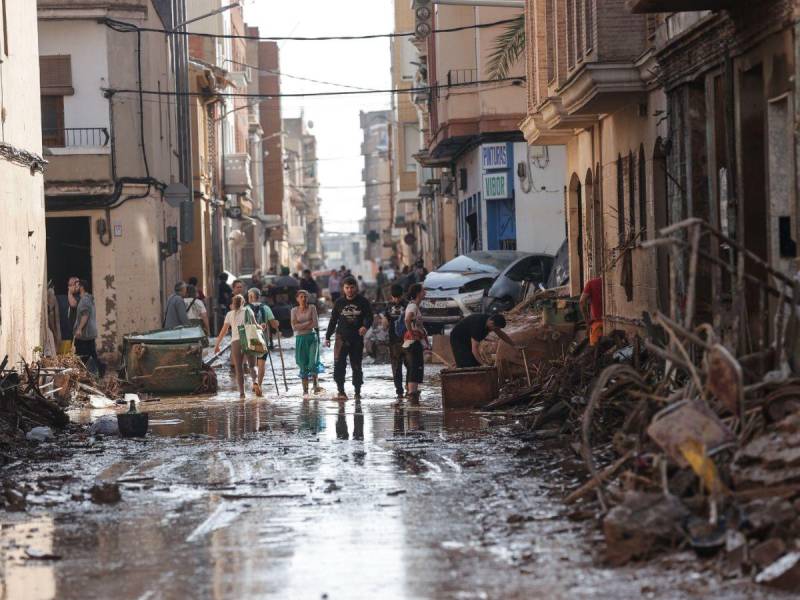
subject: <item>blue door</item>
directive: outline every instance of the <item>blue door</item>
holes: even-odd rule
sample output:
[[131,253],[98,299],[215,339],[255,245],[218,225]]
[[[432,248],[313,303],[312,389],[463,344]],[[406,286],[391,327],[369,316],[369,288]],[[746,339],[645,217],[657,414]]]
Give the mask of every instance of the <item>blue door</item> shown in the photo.
[[515,202],[513,198],[498,200],[487,200],[487,219],[488,241],[488,250],[516,250],[516,233]]

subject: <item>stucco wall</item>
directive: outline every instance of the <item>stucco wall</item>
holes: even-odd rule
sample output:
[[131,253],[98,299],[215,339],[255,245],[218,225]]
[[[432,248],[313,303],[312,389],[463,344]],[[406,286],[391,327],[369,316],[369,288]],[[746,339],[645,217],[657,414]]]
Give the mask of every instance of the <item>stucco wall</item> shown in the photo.
[[[34,347],[43,343],[44,286],[45,282],[45,239],[43,181],[41,173],[33,175],[26,167],[14,164],[0,158],[0,261],[0,359],[7,354],[13,363],[21,356],[31,359]],[[3,142],[41,155],[41,134],[36,7],[35,2],[11,2],[6,5],[9,56],[3,56],[0,65],[0,87],[3,116],[0,134]]]
[[71,60],[74,95],[64,97],[64,127],[71,128],[109,127],[109,114],[107,100],[103,97],[101,89],[109,87],[108,71],[106,27],[95,22],[88,21],[41,21],[39,25],[39,51],[41,55],[71,55]]
[[[151,194],[148,198],[129,201],[113,211],[111,219],[112,231],[115,225],[121,225],[120,235],[115,235],[110,246],[103,245],[94,232],[91,239],[92,277],[91,283],[97,308],[98,338],[98,352],[107,353],[117,351],[124,335],[138,331],[144,331],[160,327],[162,305],[159,291],[161,287],[159,265],[159,241],[163,235],[162,202],[159,195]],[[48,216],[53,218],[83,216],[91,218],[91,232],[96,231],[96,223],[106,215],[101,211],[56,212]],[[176,276],[167,268],[165,287],[170,291]]]
[[[632,254],[633,266],[633,298],[629,301],[621,284],[621,263],[614,265],[615,249],[619,244],[617,198],[617,160],[620,155],[626,162],[631,151],[638,162],[639,146],[644,146],[646,169],[646,214],[648,235],[652,237],[655,228],[653,198],[653,154],[657,138],[666,136],[666,122],[658,123],[659,119],[651,115],[666,108],[664,94],[660,91],[651,93],[648,99],[648,116],[640,116],[638,105],[632,105],[602,119],[593,130],[585,130],[574,137],[567,146],[567,166],[565,183],[569,189],[575,175],[583,185],[584,253],[584,269],[586,281],[593,275],[597,267],[591,264],[596,232],[592,227],[592,204],[587,199],[587,173],[599,163],[601,167],[602,243],[603,254],[601,263],[604,279],[605,312],[614,326],[625,327],[642,316],[642,311],[651,310],[657,305],[656,288],[655,250],[634,249]],[[571,290],[574,295],[580,293],[574,244],[577,234],[574,217],[570,220],[571,262]],[[575,212],[574,193],[570,190],[568,203],[571,211]],[[635,210],[636,223],[642,223],[637,199]],[[624,186],[626,212],[629,205],[627,180]]]
[[518,251],[549,253],[555,255],[566,236],[565,222],[563,180],[566,167],[566,150],[563,146],[531,147],[531,158],[528,162],[528,168],[532,174],[530,192],[524,191],[522,182],[516,173],[516,164],[526,161],[526,142],[514,143],[514,158],[515,205],[517,240]]

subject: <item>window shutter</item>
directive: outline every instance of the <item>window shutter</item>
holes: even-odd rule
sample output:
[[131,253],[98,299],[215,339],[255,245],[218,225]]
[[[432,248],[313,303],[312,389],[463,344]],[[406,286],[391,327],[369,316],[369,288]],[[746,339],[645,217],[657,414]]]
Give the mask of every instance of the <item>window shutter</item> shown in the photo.
[[57,96],[74,95],[74,90],[72,86],[71,65],[71,55],[40,56],[40,79],[41,95],[50,96]]

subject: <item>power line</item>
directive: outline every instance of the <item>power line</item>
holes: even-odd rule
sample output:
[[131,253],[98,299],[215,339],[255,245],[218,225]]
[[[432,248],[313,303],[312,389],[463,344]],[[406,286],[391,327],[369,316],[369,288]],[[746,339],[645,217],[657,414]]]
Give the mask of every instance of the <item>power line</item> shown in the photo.
[[364,91],[374,91],[374,88],[367,88],[351,85],[331,82],[304,77],[292,75],[275,70],[262,68],[245,63],[229,59],[225,59],[225,62],[249,68],[254,70],[288,78],[315,83],[340,87]]
[[[309,37],[287,36],[258,36],[235,34],[217,34],[201,32],[177,31],[155,28],[139,27],[134,24],[105,17],[101,22],[118,32],[148,32],[222,39],[240,39],[258,41],[341,41],[411,37],[416,36],[416,32],[397,32],[381,34],[373,34],[350,36],[323,36]],[[510,18],[487,23],[482,23],[448,28],[436,29],[431,33],[449,33],[475,29],[484,29],[516,22],[518,18]]]
[[[526,81],[526,76],[517,76],[498,79],[486,80],[411,88],[398,88],[367,90],[353,90],[328,92],[292,93],[269,94],[228,92],[214,92],[214,96],[237,98],[256,98],[261,99],[311,97],[326,96],[340,96],[374,94],[384,93],[391,94],[416,93],[424,93],[436,90],[458,88],[487,84],[495,84],[505,82],[513,82],[520,85]],[[161,90],[150,90],[116,89],[110,88],[103,90],[113,94],[122,93],[131,93],[161,96],[199,96],[204,97],[210,94],[202,92],[180,92]]]

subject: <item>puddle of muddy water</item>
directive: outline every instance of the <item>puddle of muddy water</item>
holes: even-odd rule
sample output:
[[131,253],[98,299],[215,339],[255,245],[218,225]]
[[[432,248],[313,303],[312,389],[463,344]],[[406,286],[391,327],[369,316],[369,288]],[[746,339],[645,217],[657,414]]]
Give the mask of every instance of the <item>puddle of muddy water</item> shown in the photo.
[[[221,392],[212,397],[168,398],[141,407],[151,415],[150,435],[144,440],[103,439],[91,443],[92,455],[79,451],[16,474],[31,490],[30,496],[44,497],[38,477],[68,475],[48,493],[75,500],[30,506],[28,513],[0,513],[0,597],[45,599],[136,598],[153,600],[161,598],[397,598],[401,599],[478,598],[640,598],[644,584],[674,591],[669,597],[749,597],[749,589],[737,595],[717,581],[709,589],[684,576],[685,589],[675,585],[675,575],[652,566],[611,571],[594,564],[588,523],[574,523],[565,518],[559,496],[549,492],[566,484],[541,478],[531,467],[537,450],[518,439],[486,428],[487,417],[470,413],[442,413],[436,381],[437,369],[430,366],[420,405],[396,404],[387,365],[366,365],[363,401],[336,402],[325,397],[302,400],[289,345],[285,350],[290,392],[266,386],[267,398],[239,400],[225,367],[218,369]],[[97,481],[120,485],[123,502],[115,505],[92,505],[87,491]],[[26,545],[63,558],[46,561],[19,557]],[[93,415],[83,412],[74,416],[87,422]],[[322,386],[335,389],[327,373]],[[681,566],[681,575],[688,574],[695,566]]]

